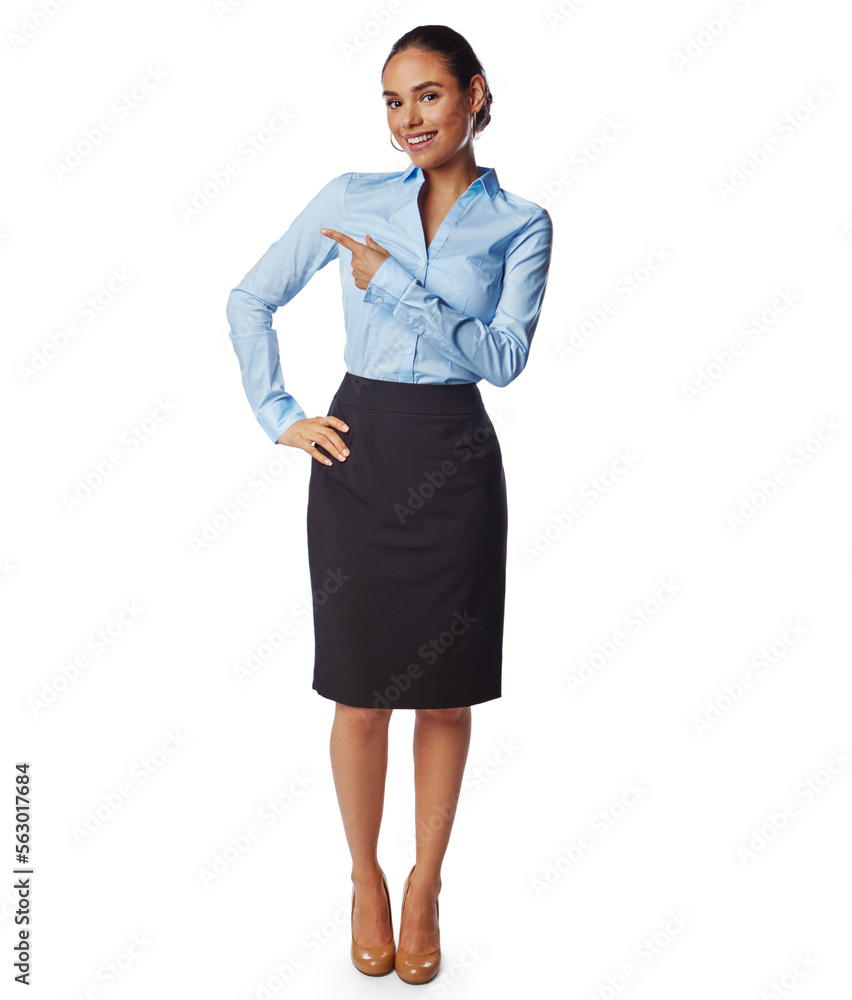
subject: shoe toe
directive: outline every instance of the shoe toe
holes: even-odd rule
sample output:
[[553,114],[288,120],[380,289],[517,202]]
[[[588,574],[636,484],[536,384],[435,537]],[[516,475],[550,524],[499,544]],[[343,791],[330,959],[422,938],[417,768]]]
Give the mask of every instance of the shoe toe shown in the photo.
[[400,978],[409,983],[425,983],[436,976],[439,969],[441,958],[441,948],[428,955],[411,955],[397,949],[394,966]]
[[381,975],[394,969],[395,953],[395,945],[392,941],[383,946],[365,947],[353,943],[351,956],[353,963],[359,971],[368,975]]

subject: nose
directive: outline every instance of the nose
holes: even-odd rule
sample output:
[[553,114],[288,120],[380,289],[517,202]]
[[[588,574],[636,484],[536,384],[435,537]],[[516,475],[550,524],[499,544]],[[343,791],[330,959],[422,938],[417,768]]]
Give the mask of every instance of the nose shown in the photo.
[[422,122],[422,119],[417,112],[416,106],[405,111],[401,120],[402,128],[406,130],[410,129],[415,124]]

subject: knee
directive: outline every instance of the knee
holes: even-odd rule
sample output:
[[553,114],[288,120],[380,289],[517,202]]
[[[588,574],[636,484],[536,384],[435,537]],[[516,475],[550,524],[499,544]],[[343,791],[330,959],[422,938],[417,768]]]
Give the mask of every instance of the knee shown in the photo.
[[388,725],[389,720],[392,710],[388,709],[360,708],[336,703],[336,714],[344,720],[350,727],[368,734]]
[[465,721],[470,716],[470,707],[458,707],[454,708],[430,709],[416,709],[417,716],[425,721],[437,723],[445,725],[456,725]]

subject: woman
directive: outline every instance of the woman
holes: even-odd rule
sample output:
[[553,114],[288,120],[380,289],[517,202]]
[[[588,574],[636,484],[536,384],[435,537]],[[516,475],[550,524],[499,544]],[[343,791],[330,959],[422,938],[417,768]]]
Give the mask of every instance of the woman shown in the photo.
[[[394,43],[381,75],[392,143],[411,158],[405,170],[389,173],[346,172],[328,182],[229,295],[228,316],[246,395],[271,441],[306,451],[312,457],[307,524],[315,635],[314,690],[336,703],[330,746],[335,785],[352,862],[352,961],[364,974],[379,975],[394,969],[405,982],[422,984],[437,974],[440,961],[439,912],[440,872],[453,821],[469,746],[472,705],[500,697],[507,526],[506,489],[499,443],[476,384],[481,379],[503,387],[524,369],[543,300],[550,260],[552,225],[546,210],[501,188],[494,169],[475,165],[473,139],[489,123],[491,96],[482,67],[465,38],[445,25],[415,27]],[[335,257],[339,259],[347,337],[344,355],[347,370],[326,415],[309,418],[284,387],[271,315]],[[394,942],[390,895],[377,855],[387,762],[388,721],[394,708],[415,709],[416,860],[403,889],[398,949]]]

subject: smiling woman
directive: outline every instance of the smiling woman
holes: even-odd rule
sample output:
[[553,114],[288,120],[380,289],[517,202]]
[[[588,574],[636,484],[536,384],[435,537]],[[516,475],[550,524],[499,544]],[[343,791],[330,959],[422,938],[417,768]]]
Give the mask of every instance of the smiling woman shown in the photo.
[[[503,624],[506,576],[507,494],[500,444],[476,383],[507,386],[527,364],[545,293],[551,256],[552,222],[545,208],[502,189],[495,168],[476,165],[472,141],[490,121],[491,95],[482,66],[465,38],[442,24],[416,27],[396,41],[382,68],[381,83],[390,133],[410,162],[398,172],[346,172],[328,181],[230,294],[227,313],[246,394],[262,429],[277,444],[303,449],[311,458],[307,519],[309,567],[314,591],[334,568],[345,582],[313,611],[315,643],[313,689],[336,704],[331,737],[332,770],[352,863],[352,961],[361,972],[375,976],[395,969],[406,983],[423,983],[436,976],[441,961],[438,910],[441,867],[450,836],[470,741],[471,706],[501,697]],[[338,259],[346,327],[345,374],[325,415],[309,418],[284,386],[271,316],[333,259]],[[394,942],[389,890],[377,854],[387,762],[388,722],[394,708],[414,710],[416,861],[404,886],[398,949]]]

